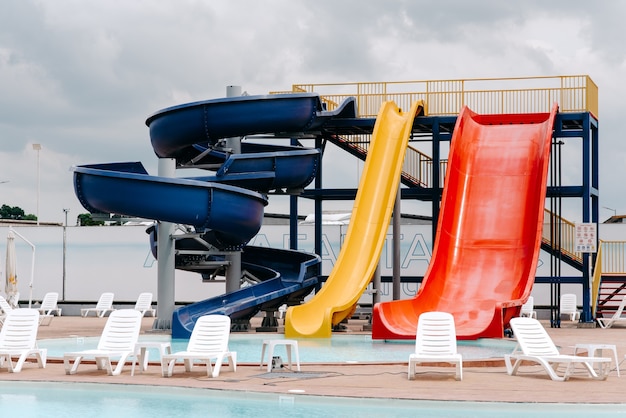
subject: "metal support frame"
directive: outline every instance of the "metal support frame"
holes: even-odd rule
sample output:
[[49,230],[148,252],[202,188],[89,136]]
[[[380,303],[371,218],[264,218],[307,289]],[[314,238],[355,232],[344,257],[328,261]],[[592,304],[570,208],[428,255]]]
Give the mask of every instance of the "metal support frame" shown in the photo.
[[[555,199],[572,198],[582,198],[582,221],[598,223],[599,213],[599,144],[598,121],[589,111],[579,113],[560,113],[556,115],[554,134],[555,140],[574,138],[581,139],[582,149],[582,175],[581,184],[573,185],[549,184],[546,197]],[[440,166],[441,160],[441,144],[451,140],[456,117],[452,116],[423,116],[416,118],[413,128],[413,134],[418,134],[421,142],[428,134],[432,143],[432,187],[402,189],[401,199],[415,199],[432,202],[432,238],[434,243],[440,207],[440,202],[443,189],[439,186],[443,177]],[[357,189],[323,189],[323,174],[320,167],[313,189],[305,189],[299,197],[313,199],[315,203],[315,253],[321,254],[322,220],[322,205],[325,200],[354,200]],[[561,278],[560,271],[555,271],[550,278],[536,278],[538,283],[573,283],[582,285],[583,313],[580,318],[584,322],[592,321],[591,312],[589,277],[592,258],[589,253],[583,255],[582,277]],[[375,122],[374,117],[331,121],[323,128],[331,135],[341,135],[371,133]],[[294,210],[298,203],[292,203],[291,208],[291,217],[298,217]],[[322,139],[317,138],[315,147],[322,148]]]

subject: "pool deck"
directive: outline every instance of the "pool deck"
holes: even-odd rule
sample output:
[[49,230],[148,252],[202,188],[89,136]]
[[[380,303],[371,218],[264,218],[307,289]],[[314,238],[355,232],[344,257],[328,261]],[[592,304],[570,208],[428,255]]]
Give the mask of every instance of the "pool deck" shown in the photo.
[[[621,403],[625,401],[623,383],[614,369],[605,381],[592,380],[583,373],[578,373],[565,382],[553,382],[539,365],[522,366],[518,376],[508,376],[502,360],[464,362],[462,382],[454,380],[453,368],[419,368],[416,380],[407,380],[407,363],[382,364],[308,364],[306,358],[301,358],[301,373],[292,372],[268,373],[260,368],[259,363],[239,363],[235,374],[224,367],[218,378],[207,378],[205,367],[198,367],[186,374],[182,365],[177,365],[171,378],[161,377],[160,364],[152,361],[146,371],[132,376],[130,366],[125,367],[120,376],[107,376],[106,372],[97,370],[92,362],[81,364],[76,375],[66,375],[61,359],[49,359],[46,369],[38,369],[35,363],[27,363],[21,373],[8,373],[6,368],[0,369],[0,380],[74,382],[129,384],[191,387],[224,390],[334,396],[402,399],[513,402],[582,403]],[[576,343],[600,343],[616,345],[620,363],[626,353],[626,328],[618,326],[610,329],[584,328],[565,321],[560,328],[551,328],[544,322],[546,329],[562,353],[572,353]],[[68,337],[74,335],[99,337],[107,318],[55,317],[49,326],[39,327],[39,339]],[[154,318],[143,318],[142,333],[150,333]],[[363,323],[351,321],[347,326],[354,333],[360,332]]]

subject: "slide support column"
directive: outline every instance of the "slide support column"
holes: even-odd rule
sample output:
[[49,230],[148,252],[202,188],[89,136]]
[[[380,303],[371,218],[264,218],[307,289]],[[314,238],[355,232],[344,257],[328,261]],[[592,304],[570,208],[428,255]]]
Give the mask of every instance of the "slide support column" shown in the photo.
[[[172,318],[175,306],[175,246],[172,237],[174,232],[175,224],[168,222],[159,222],[158,228],[157,245],[157,268],[158,279],[157,292],[157,312],[158,316],[153,324],[153,329],[171,329]],[[165,177],[171,178],[175,177],[176,160],[169,158],[161,158],[158,162],[158,176]]]
[[[225,256],[226,260],[230,262],[225,274],[226,288],[226,293],[236,291],[240,289],[241,271],[241,251],[234,251],[229,253]],[[241,138],[239,137],[225,138],[227,148],[231,149],[233,154],[237,154],[241,153]],[[241,86],[236,86],[232,85],[226,87],[226,97],[236,97],[241,96]]]

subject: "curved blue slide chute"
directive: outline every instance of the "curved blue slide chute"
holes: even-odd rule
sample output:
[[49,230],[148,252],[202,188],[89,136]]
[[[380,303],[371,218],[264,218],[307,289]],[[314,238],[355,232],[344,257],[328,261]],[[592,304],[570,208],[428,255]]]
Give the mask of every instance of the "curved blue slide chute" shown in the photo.
[[[264,208],[268,203],[266,193],[273,190],[296,194],[314,179],[321,161],[321,150],[292,146],[242,143],[241,153],[234,154],[221,143],[224,138],[261,134],[290,138],[309,132],[318,132],[330,118],[356,118],[356,103],[352,97],[333,111],[326,111],[316,93],[236,97],[195,102],[166,108],[153,114],[146,120],[153,148],[158,158],[176,158],[177,166],[215,170],[215,175],[189,178],[174,178],[150,176],[140,162],[93,164],[73,167],[75,192],[82,205],[92,213],[113,213],[192,226],[203,241],[221,251],[242,250],[242,269],[258,278],[259,282],[226,294],[182,307],[175,311],[172,320],[172,337],[188,339],[198,317],[211,313],[227,314],[234,319],[248,319],[261,310],[272,310],[285,303],[299,303],[317,284],[320,259],[317,255],[298,251],[245,246],[262,226]],[[202,265],[194,269],[192,258],[179,262],[177,255],[177,268],[202,272]],[[176,239],[176,248],[197,245],[198,239]],[[219,262],[220,254],[207,256],[203,261]],[[154,243],[156,234],[150,232]]]
[[194,226],[197,232],[211,230],[216,238],[211,244],[223,248],[244,244],[254,237],[260,228],[263,220],[263,210],[267,203],[267,199],[263,194],[238,187],[211,182],[206,182],[188,179],[177,179],[153,176],[149,176],[141,163],[113,163],[80,166],[74,168],[74,183],[76,195],[83,206],[92,213],[114,213]]

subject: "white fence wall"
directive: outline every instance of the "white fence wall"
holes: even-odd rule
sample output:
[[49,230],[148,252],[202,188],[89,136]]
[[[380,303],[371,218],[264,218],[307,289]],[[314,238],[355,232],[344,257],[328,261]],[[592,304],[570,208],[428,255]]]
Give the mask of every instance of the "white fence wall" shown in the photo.
[[[157,262],[151,254],[145,226],[67,227],[67,237],[65,249],[65,279],[63,273],[63,228],[59,226],[14,226],[13,228],[35,245],[35,263],[32,292],[34,302],[40,300],[46,292],[57,291],[65,302],[95,302],[103,291],[113,291],[117,302],[133,302],[140,292],[150,291],[157,295]],[[401,240],[401,264],[403,276],[420,276],[425,273],[432,254],[431,225],[403,225]],[[225,288],[224,282],[203,283],[198,274],[176,270],[176,300],[180,302],[191,302],[222,294]],[[329,275],[337,258],[347,229],[347,225],[326,225],[323,229],[323,274]],[[18,283],[22,301],[28,302],[30,291],[32,252],[31,247],[17,236],[16,243],[18,263]],[[268,225],[262,227],[261,231],[249,244],[287,249],[289,241],[289,229],[287,225]],[[314,245],[314,230],[312,225],[300,225],[298,240],[300,249],[312,252]],[[0,291],[4,295],[6,239],[8,228],[3,226],[0,230]],[[392,276],[391,227],[381,257],[381,274]],[[600,237],[606,236],[610,239],[624,239],[626,225],[614,225],[602,224],[600,230]],[[533,292],[536,304],[549,304],[549,287],[537,285]],[[542,251],[537,274],[543,276],[550,276],[550,258]],[[403,283],[401,295],[405,298],[414,296],[418,288],[418,284]],[[392,294],[391,283],[383,283],[382,300],[389,300]],[[581,274],[568,266],[563,265],[562,270],[563,275],[577,275]],[[562,291],[580,293],[580,285],[567,285]],[[364,296],[363,301],[372,301],[369,297]]]

